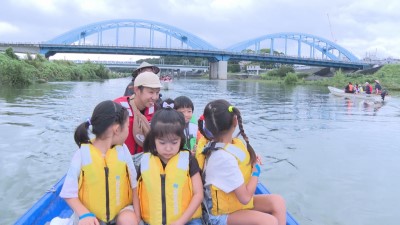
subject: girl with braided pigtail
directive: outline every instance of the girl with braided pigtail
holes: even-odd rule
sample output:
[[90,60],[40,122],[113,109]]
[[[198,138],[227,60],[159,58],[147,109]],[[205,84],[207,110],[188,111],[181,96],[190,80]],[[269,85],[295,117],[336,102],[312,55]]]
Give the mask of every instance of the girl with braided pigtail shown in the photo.
[[[199,142],[196,154],[201,168],[203,168],[203,174],[205,194],[204,195],[206,208],[209,213],[209,220],[211,224],[226,225],[263,224],[282,225],[286,224],[286,209],[284,200],[281,196],[272,194],[254,195],[261,169],[260,168],[261,161],[250,144],[247,136],[245,133],[240,112],[238,109],[225,100],[216,100],[207,104],[201,117],[198,122],[199,131],[204,137]],[[239,126],[239,133],[245,141],[246,145],[238,138],[233,136],[237,126]],[[209,142],[204,146],[205,141]]]

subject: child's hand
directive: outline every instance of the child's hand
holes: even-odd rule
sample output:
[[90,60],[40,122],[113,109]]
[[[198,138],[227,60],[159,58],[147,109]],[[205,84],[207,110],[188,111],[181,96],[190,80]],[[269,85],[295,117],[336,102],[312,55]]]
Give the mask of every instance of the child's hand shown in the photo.
[[256,163],[259,163],[257,164],[263,165],[262,160],[261,162],[261,157],[258,155],[256,155]]
[[100,224],[96,217],[87,217],[82,219],[80,219],[78,224],[81,225],[100,225]]

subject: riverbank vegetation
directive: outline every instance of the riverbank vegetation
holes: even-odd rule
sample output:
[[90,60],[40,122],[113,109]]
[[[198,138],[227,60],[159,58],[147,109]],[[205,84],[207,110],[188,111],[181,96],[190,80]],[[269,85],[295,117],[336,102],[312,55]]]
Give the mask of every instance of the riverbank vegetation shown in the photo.
[[[393,91],[400,91],[400,64],[389,64],[382,67],[381,69],[374,73],[369,75],[365,75],[361,73],[350,73],[344,74],[341,70],[337,71],[333,77],[329,79],[324,79],[312,81],[309,81],[309,83],[320,85],[341,87],[344,88],[350,81],[354,84],[361,84],[363,87],[366,82],[368,82],[373,85],[375,80],[379,80],[379,81],[383,88]],[[302,81],[306,83],[308,82]]]
[[63,60],[58,60],[50,61],[40,55],[33,56],[28,54],[25,59],[21,59],[15,54],[11,48],[8,48],[4,53],[0,53],[0,85],[15,86],[26,86],[37,82],[60,81],[73,81],[94,80],[114,78],[116,77],[123,76],[118,73],[113,73],[103,65],[95,64],[89,61],[82,64],[76,64],[72,62]]
[[[278,65],[274,63],[262,62],[247,62],[246,67],[250,65],[258,67],[268,71],[257,76],[251,75],[247,73],[245,68],[240,68],[238,61],[231,61],[228,62],[228,72],[231,76],[235,74],[241,74],[245,73],[246,77],[253,77],[253,79],[261,79],[271,83],[283,83],[289,85],[301,84],[308,85],[330,86],[334,86],[339,88],[343,88],[350,82],[364,86],[366,81],[373,84],[375,80],[379,80],[383,88],[394,91],[400,91],[400,64],[389,64],[384,66],[373,73],[369,70],[352,72],[339,70],[330,73],[329,67],[322,70],[328,70],[328,73],[322,72],[326,75],[315,75],[314,72],[301,72],[295,71],[292,65]],[[261,49],[259,53],[270,54],[270,49]],[[256,53],[252,50],[248,49],[244,52],[252,53]],[[274,55],[282,55],[283,53],[274,51]]]
[[[120,68],[112,72],[103,65],[92,63],[88,61],[82,64],[76,64],[72,62],[63,60],[58,60],[50,61],[40,55],[32,56],[28,54],[26,58],[20,59],[10,47],[5,53],[0,53],[0,85],[15,86],[19,85],[25,86],[37,82],[60,81],[81,81],[105,79],[123,77],[129,76],[131,69]],[[298,84],[307,85],[332,86],[343,88],[350,82],[363,85],[367,82],[373,84],[375,80],[379,80],[384,88],[393,91],[400,91],[400,64],[389,64],[384,66],[372,74],[363,74],[363,71],[355,72],[344,72],[341,70],[334,71],[333,75],[327,75],[319,76],[309,72],[296,72],[292,65],[282,65],[277,68],[276,64],[262,62],[260,66],[269,70],[257,76],[249,75],[243,76],[243,69],[238,61],[228,61],[228,73],[230,77],[253,77],[253,79],[261,79],[271,83],[282,83],[288,85],[294,85]],[[143,61],[154,64],[200,65],[203,66],[209,65],[207,59],[201,58],[173,57],[169,57],[149,58],[136,61],[140,64]],[[208,75],[203,75],[204,79],[208,78]],[[266,53],[269,53],[267,48]]]
[[291,66],[283,66],[279,68],[270,70],[266,73],[260,74],[260,78],[267,81],[274,82],[278,82],[292,85],[297,84],[313,85],[326,86],[334,86],[340,88],[344,88],[350,81],[354,84],[360,84],[364,87],[365,82],[370,82],[368,83],[373,84],[375,80],[379,80],[383,88],[394,91],[400,91],[400,64],[389,64],[384,66],[373,74],[364,74],[362,72],[345,73],[341,70],[335,71],[333,76],[317,76],[310,74],[302,72],[295,72]]

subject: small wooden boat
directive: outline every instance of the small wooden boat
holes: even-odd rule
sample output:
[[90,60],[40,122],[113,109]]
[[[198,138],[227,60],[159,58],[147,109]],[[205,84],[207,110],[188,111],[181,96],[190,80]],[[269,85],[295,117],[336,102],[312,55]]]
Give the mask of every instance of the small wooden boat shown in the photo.
[[352,93],[345,93],[344,90],[329,86],[328,87],[328,88],[331,94],[335,95],[333,96],[344,97],[350,99],[358,99],[367,101],[372,102],[379,102],[388,101],[390,98],[391,97],[387,95],[385,91],[382,95],[376,94],[372,94],[358,93],[360,94]]
[[[23,215],[16,221],[15,225],[37,225],[52,224],[50,223],[54,218],[54,221],[58,220],[59,221],[65,219],[70,218],[73,213],[72,209],[69,207],[63,199],[58,196],[62,188],[65,178],[65,176],[60,180],[45,194]],[[265,186],[260,183],[258,183],[255,194],[268,194],[270,193]],[[287,212],[287,225],[298,225],[298,222]]]

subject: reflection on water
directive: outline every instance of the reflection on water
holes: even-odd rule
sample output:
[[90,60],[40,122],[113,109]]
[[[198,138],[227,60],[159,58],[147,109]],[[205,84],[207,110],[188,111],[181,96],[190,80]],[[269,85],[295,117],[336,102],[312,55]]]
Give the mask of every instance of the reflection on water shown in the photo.
[[[253,81],[230,81],[180,80],[174,82],[174,89],[162,91],[164,98],[186,95],[192,99],[195,106],[194,115],[199,116],[208,101],[222,98],[229,101],[242,111],[245,131],[248,135],[253,146],[263,158],[264,164],[261,180],[273,192],[281,194],[285,197],[289,210],[301,224],[395,224],[397,204],[400,200],[400,181],[395,178],[400,170],[399,141],[396,137],[400,134],[399,126],[400,118],[399,101],[394,97],[388,102],[382,105],[353,101],[331,96],[326,87],[284,86],[267,84]],[[90,116],[93,108],[100,101],[119,97],[131,79],[127,78],[98,82],[66,82],[42,84],[20,89],[0,88],[0,150],[2,155],[0,162],[0,192],[0,206],[0,216],[0,224],[10,224],[27,209],[67,171],[73,151],[77,148],[73,140],[73,133],[76,126]]]
[[355,109],[359,111],[370,112],[377,112],[380,108],[386,104],[388,103],[386,102],[373,102],[364,100],[356,99],[346,99],[338,98],[337,101],[344,101],[346,108],[349,112],[353,111]]

